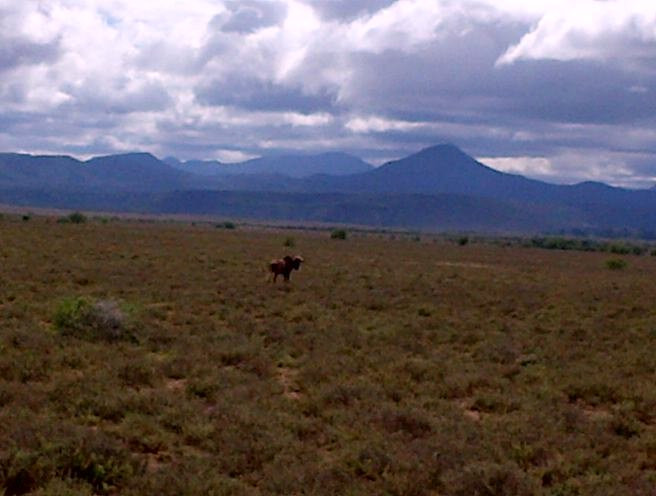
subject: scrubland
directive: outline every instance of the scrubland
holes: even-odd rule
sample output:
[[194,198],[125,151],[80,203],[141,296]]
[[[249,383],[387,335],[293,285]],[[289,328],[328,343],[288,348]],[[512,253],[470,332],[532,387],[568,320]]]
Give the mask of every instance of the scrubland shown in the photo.
[[[619,270],[609,270],[608,254],[553,251],[470,242],[466,245],[437,239],[393,239],[376,233],[331,240],[331,232],[215,228],[209,224],[121,221],[62,224],[46,217],[5,217],[0,222],[0,486],[5,494],[246,495],[656,495],[656,257],[624,255]],[[266,262],[287,253],[304,255],[306,262],[288,284],[267,282]]]

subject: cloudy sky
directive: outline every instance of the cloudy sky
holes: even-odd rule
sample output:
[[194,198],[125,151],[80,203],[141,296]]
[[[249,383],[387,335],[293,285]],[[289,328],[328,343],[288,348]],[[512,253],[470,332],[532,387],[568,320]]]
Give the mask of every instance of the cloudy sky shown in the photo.
[[230,161],[282,152],[343,150],[377,164],[412,153],[428,145],[451,142],[493,167],[556,182],[596,180],[638,188],[656,183],[656,2],[643,0],[23,0],[0,0],[0,151],[70,154],[78,157],[139,150],[162,156]]

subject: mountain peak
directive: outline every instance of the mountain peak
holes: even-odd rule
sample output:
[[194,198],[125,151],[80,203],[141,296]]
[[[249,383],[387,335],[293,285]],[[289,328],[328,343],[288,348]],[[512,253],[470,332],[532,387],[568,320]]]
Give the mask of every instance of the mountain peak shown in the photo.
[[139,160],[155,160],[160,161],[154,155],[148,152],[127,152],[125,153],[108,156],[114,158],[120,159]]
[[464,158],[471,160],[473,160],[472,158],[455,145],[448,143],[435,145],[425,148],[414,154],[415,156],[438,157],[450,160],[458,159],[460,160]]
[[459,147],[451,143],[441,143],[429,146],[424,148],[417,153],[433,150],[438,151],[456,151],[462,153],[464,153]]
[[425,148],[416,153],[402,159],[390,162],[380,167],[380,170],[387,170],[394,169],[401,173],[406,174],[410,173],[422,175],[426,179],[425,174],[434,174],[439,173],[443,181],[444,175],[451,176],[455,175],[460,176],[467,174],[474,174],[484,171],[487,173],[494,171],[493,170],[478,162],[455,145],[446,143],[448,144],[439,144]]

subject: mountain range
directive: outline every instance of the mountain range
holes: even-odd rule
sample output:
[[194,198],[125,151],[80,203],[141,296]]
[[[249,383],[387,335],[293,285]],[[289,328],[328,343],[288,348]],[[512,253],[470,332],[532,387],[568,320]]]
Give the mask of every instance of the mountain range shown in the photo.
[[429,147],[409,156],[375,168],[356,157],[342,153],[292,155],[254,159],[237,164],[225,164],[214,161],[180,161],[171,157],[161,160],[145,152],[93,158],[83,162],[67,156],[37,156],[22,154],[0,154],[0,203],[40,207],[157,213],[200,214],[266,220],[313,221],[436,230],[480,231],[494,233],[568,232],[656,237],[656,191],[623,189],[596,182],[586,182],[573,185],[557,185],[495,170],[477,161],[455,146],[446,144]]
[[248,175],[281,175],[298,178],[307,177],[318,174],[325,174],[338,176],[355,174],[372,170],[373,166],[354,156],[339,152],[331,152],[313,155],[308,154],[302,155],[286,155],[262,157],[235,164],[227,164],[216,161],[203,161],[195,160],[183,162],[174,157],[168,157],[162,160],[167,164],[184,171],[205,176]]

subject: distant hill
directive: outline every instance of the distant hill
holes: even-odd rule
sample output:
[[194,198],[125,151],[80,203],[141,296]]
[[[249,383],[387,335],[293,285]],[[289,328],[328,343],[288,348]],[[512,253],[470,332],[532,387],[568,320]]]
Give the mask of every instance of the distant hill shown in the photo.
[[6,154],[0,154],[0,187],[5,188],[68,190],[75,191],[87,190],[100,191],[168,191],[178,189],[193,189],[207,186],[195,176],[176,169],[164,163],[149,153],[133,153],[92,158],[83,162],[67,156],[36,156],[24,154]]
[[90,177],[79,161],[67,156],[36,156],[24,154],[8,153],[1,153],[0,158],[0,187],[7,188],[33,188],[50,187],[54,189],[71,188],[85,188],[89,183]]
[[171,167],[150,154],[146,153],[131,153],[129,154],[115,155],[93,158],[85,162],[83,166],[91,177],[98,188],[103,190],[152,191],[168,191],[183,188],[201,187],[201,183],[192,175]]
[[427,148],[405,158],[387,163],[369,172],[347,177],[317,176],[305,179],[301,190],[325,193],[334,192],[417,194],[454,194],[499,200],[524,205],[542,205],[551,207],[553,216],[558,216],[564,207],[578,212],[578,221],[582,228],[606,224],[639,226],[643,228],[656,228],[656,190],[631,190],[619,188],[596,182],[584,182],[573,185],[557,185],[495,170],[477,161],[453,145],[447,144]]
[[287,155],[263,157],[249,160],[241,163],[227,164],[216,161],[200,161],[196,160],[181,162],[173,157],[167,157],[164,161],[172,166],[185,171],[206,176],[235,175],[280,175],[298,178],[307,177],[318,174],[323,174],[337,176],[356,174],[372,170],[373,166],[356,157],[345,153],[334,152],[311,155]]
[[229,166],[218,161],[208,161],[194,160],[182,162],[175,157],[167,157],[161,160],[170,166],[188,173],[211,177],[212,176],[225,175],[225,168]]
[[446,144],[429,147],[407,157],[387,163],[366,173],[346,178],[315,177],[306,181],[305,189],[324,192],[341,191],[376,193],[409,193],[432,194],[443,193],[467,195],[518,201],[543,202],[563,201],[578,198],[581,191],[585,191],[589,195],[596,193],[611,195],[621,189],[603,185],[606,190],[595,189],[592,183],[570,186],[557,185],[531,179],[518,175],[505,173],[491,168],[479,162],[453,145]]
[[[51,207],[160,213],[210,214],[243,218],[334,222],[428,229],[470,230],[490,232],[549,232],[566,231],[590,233],[621,232],[630,235],[656,237],[656,190],[628,190],[594,182],[566,185],[551,184],[495,170],[477,161],[453,145],[437,145],[376,168],[346,154],[305,155],[258,159],[231,165],[215,162],[180,162],[172,158],[160,160],[150,154],[138,153],[99,157],[83,162],[67,157],[0,154],[0,203]],[[334,174],[314,172],[329,170]],[[338,175],[355,170],[360,172]]]
[[387,163],[366,173],[347,178],[315,178],[313,182],[318,189],[328,189],[382,193],[419,193],[424,194],[451,193],[473,195],[496,196],[517,189],[529,187],[535,183],[546,184],[498,171],[483,165],[453,145],[438,145],[401,159]]

